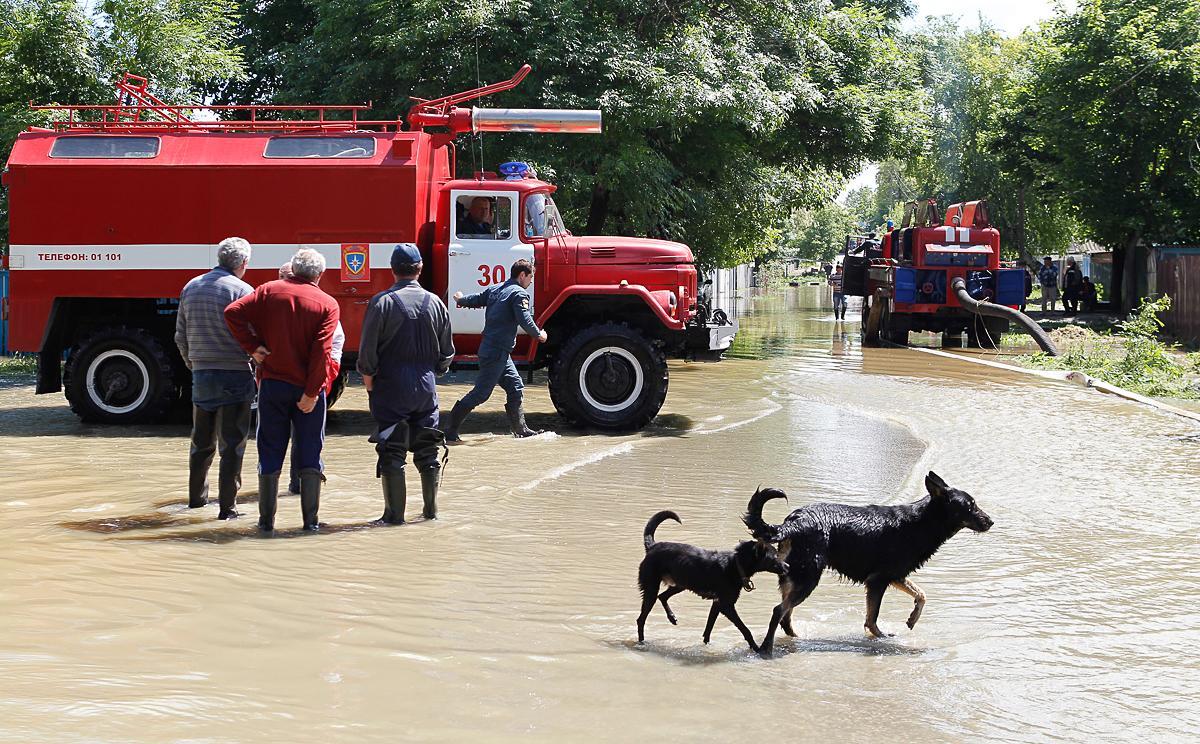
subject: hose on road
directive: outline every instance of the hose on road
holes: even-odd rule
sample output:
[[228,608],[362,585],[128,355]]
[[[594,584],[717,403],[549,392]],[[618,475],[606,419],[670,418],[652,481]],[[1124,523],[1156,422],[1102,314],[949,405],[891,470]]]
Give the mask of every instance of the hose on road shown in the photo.
[[955,277],[951,284],[951,288],[957,296],[961,305],[974,313],[981,315],[1004,318],[1017,323],[1025,328],[1043,350],[1050,356],[1059,356],[1059,352],[1056,346],[1044,329],[1036,322],[1026,315],[1012,308],[986,301],[979,301],[970,296],[967,290],[965,280],[961,277]]

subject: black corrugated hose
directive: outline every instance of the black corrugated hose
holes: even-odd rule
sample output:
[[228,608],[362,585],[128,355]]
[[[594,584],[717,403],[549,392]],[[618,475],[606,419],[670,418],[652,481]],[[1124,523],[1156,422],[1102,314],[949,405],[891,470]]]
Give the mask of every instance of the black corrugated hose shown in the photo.
[[986,301],[980,301],[971,297],[966,288],[965,280],[961,277],[955,277],[951,284],[951,288],[957,296],[961,305],[976,314],[1004,318],[1022,325],[1046,353],[1051,356],[1059,356],[1059,351],[1044,329],[1037,323],[1026,315],[1012,308]]

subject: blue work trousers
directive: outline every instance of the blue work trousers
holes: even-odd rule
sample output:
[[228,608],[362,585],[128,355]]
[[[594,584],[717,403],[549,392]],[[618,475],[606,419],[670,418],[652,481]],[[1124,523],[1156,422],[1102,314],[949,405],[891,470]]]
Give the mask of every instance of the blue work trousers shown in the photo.
[[292,467],[298,472],[308,469],[323,470],[321,455],[325,431],[326,397],[322,390],[312,411],[305,415],[296,405],[304,393],[303,388],[279,380],[267,379],[262,381],[259,392],[257,444],[259,459],[259,474],[276,474],[281,472],[290,438],[292,450]]
[[518,406],[522,405],[524,384],[518,371],[509,354],[499,356],[479,357],[479,372],[474,387],[463,397],[462,402],[470,411],[488,400],[497,384],[507,393],[506,406]]

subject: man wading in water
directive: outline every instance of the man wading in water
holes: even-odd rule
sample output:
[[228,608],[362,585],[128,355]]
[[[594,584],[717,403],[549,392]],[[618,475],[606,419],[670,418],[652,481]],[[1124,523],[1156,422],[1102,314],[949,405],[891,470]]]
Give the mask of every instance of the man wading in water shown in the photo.
[[427,519],[437,518],[436,498],[440,481],[441,463],[438,456],[445,438],[439,429],[439,408],[435,376],[446,373],[455,355],[448,310],[439,298],[418,285],[417,279],[423,267],[421,254],[414,243],[397,244],[390,259],[395,285],[372,298],[364,320],[357,367],[368,391],[370,411],[378,427],[372,438],[378,454],[377,475],[382,481],[386,509],[379,521],[389,524],[403,524],[406,501],[405,458],[410,449],[421,478],[424,505],[423,516]]
[[518,326],[543,343],[547,341],[547,333],[538,327],[532,316],[532,302],[527,290],[532,283],[535,268],[530,261],[521,258],[512,265],[509,280],[501,285],[494,285],[481,292],[467,296],[458,291],[453,296],[459,307],[486,308],[485,325],[479,349],[479,373],[474,388],[453,407],[446,433],[447,442],[460,442],[459,428],[469,412],[487,400],[498,383],[507,393],[506,411],[514,437],[527,437],[542,433],[528,428],[525,422],[523,408],[523,383],[510,354],[515,345]]

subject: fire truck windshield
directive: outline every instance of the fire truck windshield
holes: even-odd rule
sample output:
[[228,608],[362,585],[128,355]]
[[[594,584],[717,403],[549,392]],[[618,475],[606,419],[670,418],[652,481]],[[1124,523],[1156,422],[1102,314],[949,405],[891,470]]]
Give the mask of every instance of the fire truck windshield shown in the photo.
[[525,198],[523,225],[523,232],[525,237],[551,237],[568,234],[562,222],[561,217],[554,202],[549,195],[542,193],[534,193]]

